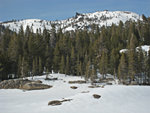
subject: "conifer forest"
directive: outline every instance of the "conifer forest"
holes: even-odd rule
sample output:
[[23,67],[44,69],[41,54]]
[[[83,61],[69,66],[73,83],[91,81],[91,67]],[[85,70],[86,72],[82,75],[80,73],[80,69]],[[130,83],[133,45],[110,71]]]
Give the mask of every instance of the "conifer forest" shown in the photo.
[[[21,78],[31,76],[41,75],[44,73],[58,72],[63,74],[77,76],[82,76],[86,79],[90,79],[94,81],[98,73],[102,74],[104,79],[109,73],[122,82],[126,80],[133,81],[138,81],[139,84],[150,84],[150,52],[144,52],[141,47],[143,45],[150,45],[150,18],[148,18],[143,15],[143,21],[138,21],[136,22],[132,21],[128,21],[124,23],[120,21],[119,25],[112,24],[112,26],[104,26],[100,28],[94,24],[92,25],[90,30],[88,29],[65,32],[62,31],[62,29],[56,30],[54,24],[51,30],[43,29],[45,30],[41,33],[40,29],[34,34],[31,28],[27,26],[24,32],[22,25],[20,28],[19,33],[14,32],[9,30],[9,28],[3,27],[1,24],[0,29],[0,80],[10,79],[12,74],[13,74],[15,78]],[[125,49],[128,51],[122,52],[119,51]]]

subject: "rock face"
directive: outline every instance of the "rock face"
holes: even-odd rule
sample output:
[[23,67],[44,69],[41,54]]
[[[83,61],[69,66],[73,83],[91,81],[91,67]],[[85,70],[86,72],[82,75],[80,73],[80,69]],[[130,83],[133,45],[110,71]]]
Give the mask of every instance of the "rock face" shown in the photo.
[[33,82],[30,83],[25,83],[27,84],[23,85],[21,89],[28,90],[33,90],[46,89],[53,87],[51,86],[39,83]]
[[10,80],[5,80],[1,82],[0,83],[0,89],[22,89],[29,90],[42,89],[46,89],[52,87],[52,86],[42,84],[42,82],[40,80],[36,81],[26,80],[28,79],[24,80],[22,79],[18,79],[14,80],[12,79]]

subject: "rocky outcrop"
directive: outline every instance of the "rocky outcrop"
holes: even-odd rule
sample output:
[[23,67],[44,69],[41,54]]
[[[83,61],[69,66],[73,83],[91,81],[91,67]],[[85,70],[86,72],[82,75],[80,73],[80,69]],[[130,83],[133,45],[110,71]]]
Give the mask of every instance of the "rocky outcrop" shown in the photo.
[[71,101],[73,99],[65,99],[61,101],[59,100],[54,100],[49,102],[48,105],[54,106],[59,105],[60,105],[64,102]]
[[30,83],[25,83],[27,84],[23,85],[21,89],[28,90],[33,90],[46,89],[53,87],[51,86],[39,83],[33,82]]
[[24,84],[29,83],[32,81],[25,79],[27,80],[17,79],[16,80],[10,79],[12,80],[5,80],[1,82],[0,83],[0,89],[20,89]]
[[21,79],[13,79],[15,80],[12,79],[10,80],[5,80],[1,82],[0,83],[0,89],[20,89],[31,90],[42,89],[46,89],[52,87],[52,86],[42,84],[42,81],[38,80],[39,81],[33,81],[26,79],[25,80]]

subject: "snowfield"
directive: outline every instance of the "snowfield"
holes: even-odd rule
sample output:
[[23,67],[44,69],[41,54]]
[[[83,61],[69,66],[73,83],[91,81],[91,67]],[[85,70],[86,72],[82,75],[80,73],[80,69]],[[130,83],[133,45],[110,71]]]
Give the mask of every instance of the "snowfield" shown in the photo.
[[[87,87],[91,85],[90,83],[82,84],[69,84],[68,81],[77,80],[83,80],[83,78],[79,77],[70,76],[66,76],[62,74],[50,74],[54,77],[58,77],[58,80],[54,81],[45,81],[45,76],[38,76],[33,79],[38,80],[40,80],[45,84],[53,85],[53,87],[49,89],[42,90],[22,91],[24,90],[14,89],[0,89],[0,113],[150,113],[149,107],[150,101],[150,87],[148,86],[134,86],[112,85],[108,85],[103,88],[89,88]],[[68,99],[74,99],[71,101],[65,102],[61,105],[55,106],[48,106],[48,102],[54,100],[62,100],[63,98]],[[92,95],[97,94],[101,95],[101,99],[94,99]],[[71,89],[70,86],[76,86],[79,88],[75,89]],[[89,91],[89,93],[80,93],[84,91]]]

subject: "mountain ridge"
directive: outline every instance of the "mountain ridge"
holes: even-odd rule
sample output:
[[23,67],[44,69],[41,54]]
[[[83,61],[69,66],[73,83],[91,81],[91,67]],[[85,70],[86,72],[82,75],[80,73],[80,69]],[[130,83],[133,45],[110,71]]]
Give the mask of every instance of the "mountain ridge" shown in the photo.
[[92,25],[94,24],[99,26],[99,28],[103,26],[110,26],[113,24],[114,24],[118,25],[121,20],[124,23],[129,20],[135,21],[140,20],[142,20],[142,17],[139,15],[133,12],[125,11],[110,11],[104,10],[106,11],[99,11],[92,13],[75,13],[77,14],[73,17],[63,20],[50,21],[46,20],[36,19],[29,19],[14,21],[2,22],[1,24],[5,26],[5,27],[9,27],[10,30],[17,32],[19,32],[20,26],[23,26],[24,32],[27,26],[28,26],[33,29],[33,31],[35,34],[38,28],[38,30],[40,29],[42,33],[45,27],[47,30],[51,30],[52,29],[52,25],[54,24],[57,31],[60,27],[63,31],[63,32],[70,31],[74,31],[78,29],[82,30],[84,29],[88,29],[90,30]]

